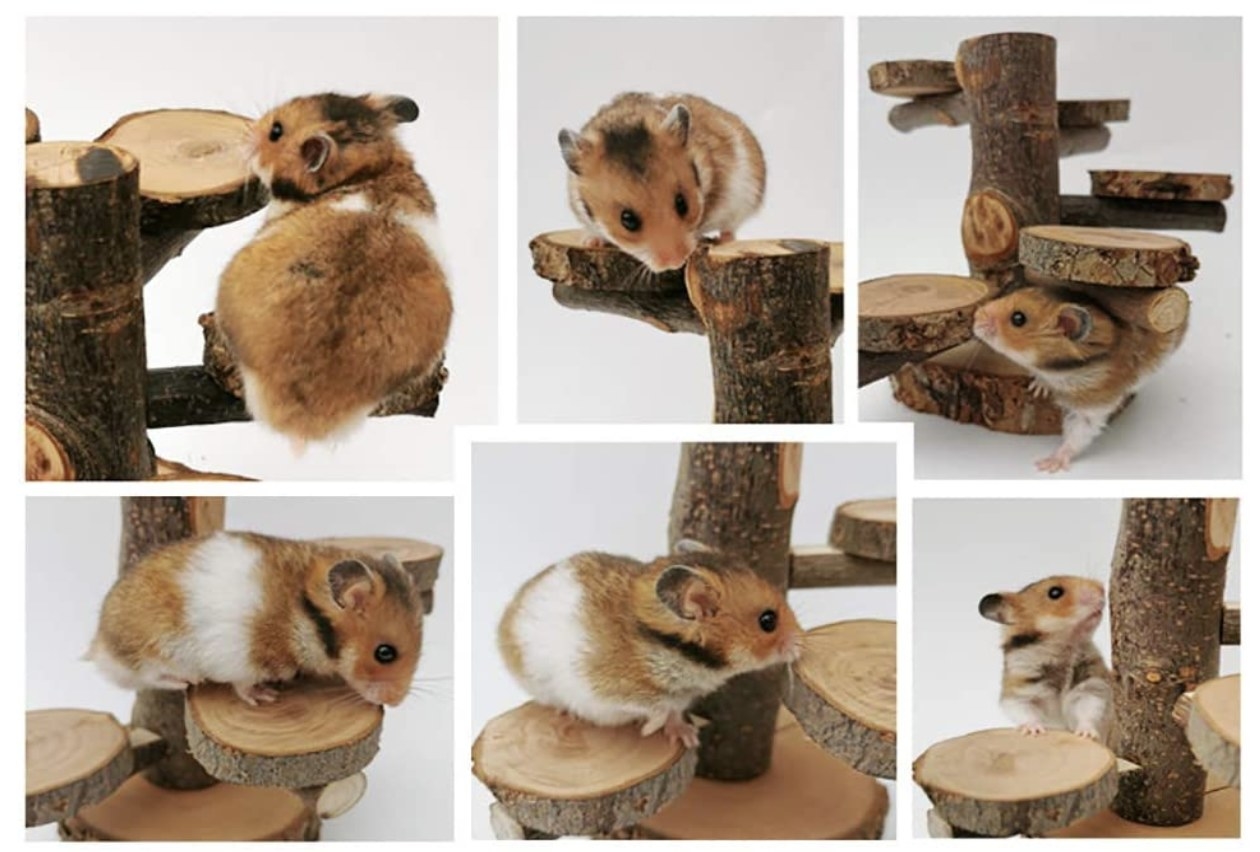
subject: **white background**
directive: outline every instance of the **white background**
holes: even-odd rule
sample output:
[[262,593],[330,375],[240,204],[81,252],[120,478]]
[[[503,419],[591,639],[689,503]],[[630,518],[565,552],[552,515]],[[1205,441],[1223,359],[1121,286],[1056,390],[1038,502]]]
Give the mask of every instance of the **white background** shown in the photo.
[[[1107,585],[1121,513],[1121,500],[916,500],[914,506],[913,637],[913,753],[916,757],[934,743],[982,729],[1012,725],[998,707],[1002,663],[1001,626],[984,619],[977,610],[980,599],[990,592],[1013,591],[1047,576],[1065,574],[1091,577]],[[1236,545],[1228,566],[1226,599],[1238,601],[1243,553]],[[930,805],[920,787],[914,786],[914,835],[927,837],[925,815]],[[1105,614],[1094,639],[1105,659],[1110,659],[1109,616]],[[1238,672],[1239,647],[1222,649],[1221,674]],[[1247,521],[1241,514],[1238,529]]]
[[[1031,31],[1056,36],[1059,99],[1130,98],[1130,121],[1108,125],[1113,139],[1105,151],[1059,160],[1063,194],[1089,194],[1089,169],[1112,168],[1222,172],[1234,175],[1235,197],[1226,203],[1229,219],[1225,232],[1167,232],[1187,241],[1202,264],[1195,280],[1185,286],[1193,302],[1189,331],[1183,344],[1108,431],[1091,446],[1066,475],[1095,478],[1234,478],[1241,475],[1241,195],[1241,45],[1238,19],[864,19],[860,25],[860,280],[901,273],[968,274],[958,228],[970,178],[970,144],[968,128],[928,127],[904,135],[887,124],[887,111],[901,100],[871,93],[865,79],[866,68],[881,60],[922,57],[952,60],[961,39],[992,32]],[[1001,478],[1038,476],[1032,462],[1054,451],[1058,436],[1014,436],[911,411],[893,400],[888,382],[880,381],[860,391],[862,420],[912,420],[916,425],[916,475],[928,478]]]
[[[335,536],[394,536],[421,539],[445,548],[436,588],[434,611],[425,621],[424,644],[415,683],[421,689],[397,708],[387,708],[379,753],[365,770],[369,784],[362,800],[345,815],[325,822],[322,837],[327,840],[448,840],[452,838],[452,715],[454,597],[452,591],[452,506],[447,498],[228,498],[226,528],[297,538]],[[121,509],[118,498],[32,498],[27,501],[27,583],[26,708],[77,707],[108,711],[126,725],[135,693],[116,687],[81,657],[95,632],[101,602],[117,576]],[[56,839],[55,824],[27,830],[27,839]]]
[[[85,19],[42,19],[28,23],[27,104],[40,116],[45,141],[95,139],[124,114],[158,108],[199,107],[256,116],[291,97],[330,90],[350,94],[384,92],[408,95],[420,105],[420,119],[398,131],[436,199],[456,312],[445,361],[451,373],[435,419],[413,417],[375,418],[341,444],[311,445],[303,458],[294,459],[286,439],[254,422],[150,431],[158,455],[201,469],[269,479],[449,479],[453,424],[495,422],[496,334],[497,78],[496,22],[492,19]],[[253,237],[263,214],[204,232],[145,289],[148,367],[201,364],[202,334],[196,316],[213,308],[218,278],[230,258]]]
[[[582,550],[600,550],[649,560],[666,552],[669,512],[679,461],[678,444],[475,444],[472,453],[472,571],[473,583],[472,656],[473,736],[491,719],[528,699],[502,664],[495,643],[498,620],[511,597],[527,579],[552,564]],[[896,490],[894,445],[890,444],[807,444],[804,449],[799,498],[793,521],[793,544],[825,544],[834,508],[846,500],[892,496]],[[805,629],[853,618],[896,619],[895,587],[795,590],[788,596],[799,621]],[[493,837],[488,824],[489,792],[473,778],[472,811],[474,837]],[[886,783],[894,802],[885,825],[888,836],[894,836],[895,806],[892,785]]]
[[[561,127],[579,129],[598,109],[624,90],[687,92],[700,95],[739,115],[759,139],[767,161],[767,187],[764,208],[739,230],[739,238],[794,237],[841,241],[843,233],[842,26],[840,19],[577,19],[524,19],[519,22],[518,149],[519,224],[516,243],[519,332],[519,415],[521,422],[709,422],[712,418],[712,380],[707,339],[700,334],[667,334],[633,318],[563,308],[552,300],[551,283],[534,275],[527,242],[539,233],[579,227],[566,201],[566,171],[556,139]],[[834,419],[842,419],[841,346],[833,347]]]

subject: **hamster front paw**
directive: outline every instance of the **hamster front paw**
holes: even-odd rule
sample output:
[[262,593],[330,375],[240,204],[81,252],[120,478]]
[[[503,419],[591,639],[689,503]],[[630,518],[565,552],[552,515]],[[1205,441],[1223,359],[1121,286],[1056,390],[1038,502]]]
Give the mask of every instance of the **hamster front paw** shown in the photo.
[[1046,728],[1039,722],[1026,723],[1021,724],[1018,729],[1022,734],[1030,736],[1036,736],[1045,732]]
[[251,706],[274,703],[279,697],[279,693],[274,689],[258,683],[235,683],[231,685],[236,693],[243,701]]
[[1100,736],[1097,730],[1092,727],[1082,725],[1076,727],[1073,732],[1080,737],[1096,741],[1100,741]]
[[681,713],[674,712],[670,714],[666,719],[663,730],[671,742],[681,742],[685,748],[695,748],[699,746],[699,730],[697,726],[687,721]]
[[1070,449],[1065,446],[1061,446],[1055,453],[1036,462],[1037,469],[1046,473],[1051,473],[1068,470],[1071,462],[1074,456]]
[[1037,377],[1032,377],[1029,382],[1028,387],[1034,398],[1043,399],[1048,399],[1051,395],[1051,387]]

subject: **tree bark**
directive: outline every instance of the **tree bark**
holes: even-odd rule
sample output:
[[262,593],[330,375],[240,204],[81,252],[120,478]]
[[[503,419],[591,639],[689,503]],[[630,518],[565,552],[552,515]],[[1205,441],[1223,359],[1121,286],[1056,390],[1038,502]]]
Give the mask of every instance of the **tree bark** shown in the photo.
[[871,65],[867,72],[871,90],[879,94],[902,97],[915,97],[946,94],[959,91],[961,87],[955,74],[954,63],[940,60],[896,60],[881,62]]
[[637,319],[661,331],[704,334],[704,324],[684,291],[649,293],[596,290],[555,283],[552,287],[553,298],[558,304],[571,309],[608,313]]
[[1019,235],[1019,258],[1030,274],[1058,280],[1121,287],[1164,287],[1194,279],[1199,265],[1188,244],[1172,236],[1123,229],[1097,228],[1051,225],[1024,228]]
[[1114,228],[1131,228],[1145,230],[1198,230],[1223,232],[1227,218],[1225,206],[1219,202],[1166,201],[1071,195],[1063,195],[1060,199],[1061,220],[1063,225]]
[[1224,174],[1162,172],[1148,171],[1091,170],[1091,195],[1103,197],[1176,201],[1213,202],[1225,201],[1233,194],[1231,175]]

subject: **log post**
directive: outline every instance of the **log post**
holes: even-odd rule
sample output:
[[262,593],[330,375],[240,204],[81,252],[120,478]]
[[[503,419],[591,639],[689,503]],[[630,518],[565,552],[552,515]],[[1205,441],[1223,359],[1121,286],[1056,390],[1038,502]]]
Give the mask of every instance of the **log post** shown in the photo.
[[1124,774],[1111,808],[1124,819],[1150,825],[1184,825],[1201,818],[1207,780],[1172,712],[1180,696],[1218,675],[1221,623],[1227,563],[1232,543],[1237,500],[1220,499],[1126,499],[1124,503],[1113,562],[1110,585],[1110,611],[1118,738],[1117,755],[1142,767],[1142,771]]
[[[789,541],[792,519],[798,495],[802,446],[798,444],[703,443],[683,445],[669,524],[670,549],[681,539],[691,539],[742,560],[765,580],[786,592],[789,575]],[[702,728],[697,776],[717,780],[751,780],[769,769],[777,713],[785,685],[785,667],[779,666],[735,678],[694,707],[694,712],[712,723]]]
[[1019,278],[1019,230],[1028,225],[1055,224],[1059,221],[1058,108],[1056,97],[1055,38],[1033,33],[999,33],[962,41],[956,57],[956,72],[971,111],[972,179],[962,218],[962,240],[973,277],[983,277],[1002,288]]

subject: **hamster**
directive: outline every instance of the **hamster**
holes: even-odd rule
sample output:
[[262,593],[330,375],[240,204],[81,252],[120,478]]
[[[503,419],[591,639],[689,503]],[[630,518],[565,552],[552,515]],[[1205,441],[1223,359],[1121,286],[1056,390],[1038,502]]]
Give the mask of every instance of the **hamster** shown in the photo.
[[293,99],[259,118],[251,132],[250,166],[272,195],[261,230],[233,258],[221,276],[216,305],[217,320],[239,364],[247,410],[257,419],[289,437],[299,453],[307,441],[338,437],[360,425],[375,406],[406,380],[434,369],[444,350],[453,311],[441,254],[434,198],[394,133],[395,125],[418,118],[416,102],[400,96],[324,94]]
[[761,207],[764,194],[766,170],[762,149],[753,134],[737,116],[700,97],[685,94],[663,95],[624,92],[599,110],[578,132],[566,129],[558,134],[561,151],[568,170],[569,204],[587,232],[587,245],[613,244],[640,260],[654,273],[683,267],[703,234],[718,231],[720,241],[733,240],[736,230]]
[[1037,468],[1048,473],[1063,470],[1102,432],[1111,416],[1181,344],[1186,326],[1164,334],[1125,322],[1084,292],[1060,286],[1030,285],[982,305],[974,314],[973,329],[977,337],[1033,374],[1035,392],[1048,394],[1064,412],[1062,443],[1052,455],[1037,462]]
[[124,688],[181,690],[206,680],[231,684],[241,699],[252,705],[275,701],[278,696],[267,684],[292,680],[299,675],[338,676],[369,703],[397,705],[407,696],[420,657],[423,610],[420,594],[409,574],[391,555],[382,560],[330,547],[249,533],[219,532],[206,537],[187,539],[152,552],[118,579],[103,602],[98,629],[87,655],[108,678]]
[[982,617],[1002,624],[1004,660],[1000,705],[1005,713],[1025,734],[1039,734],[1048,729],[1064,729],[1108,744],[1114,721],[1114,712],[1111,673],[1091,637],[1101,621],[1105,599],[1103,584],[1088,578],[1069,576],[1051,576],[1016,591],[986,594],[978,604]]
[[782,593],[747,568],[688,542],[681,542],[678,553],[645,564],[631,558],[596,552],[580,553],[544,570],[522,586],[506,609],[498,628],[498,647],[509,670],[533,699],[604,727],[641,721],[643,737],[662,729],[670,740],[691,748],[699,744],[698,728],[683,714],[694,701],[714,691],[733,676],[798,659],[803,634]]

